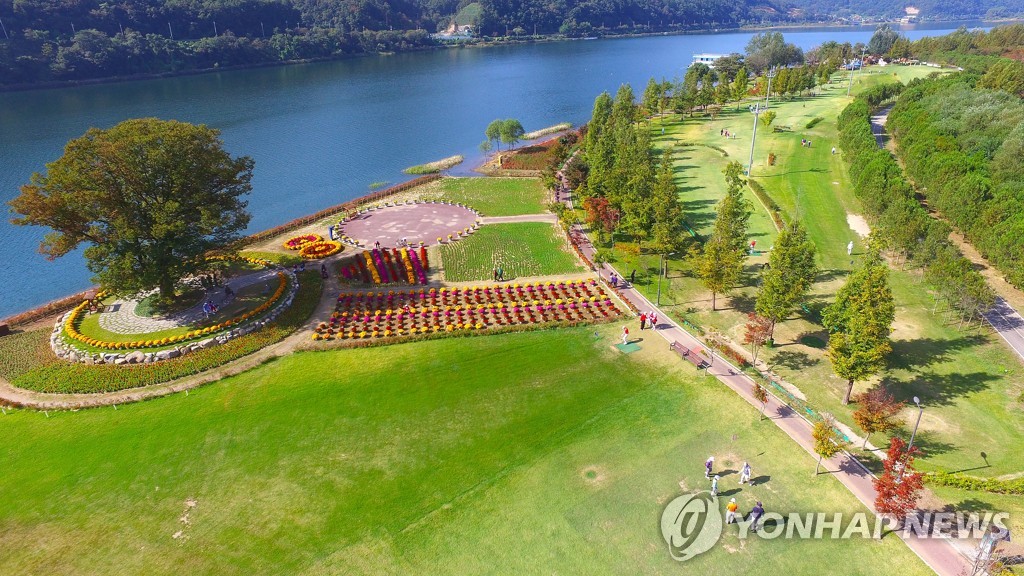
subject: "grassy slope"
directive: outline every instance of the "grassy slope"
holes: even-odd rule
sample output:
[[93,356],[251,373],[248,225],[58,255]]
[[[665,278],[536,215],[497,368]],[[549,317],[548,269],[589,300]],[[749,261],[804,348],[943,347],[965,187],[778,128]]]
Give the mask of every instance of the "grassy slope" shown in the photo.
[[[829,475],[813,478],[813,459],[728,391],[703,379],[656,344],[627,357],[608,350],[618,326],[606,326],[595,340],[593,328],[430,342],[381,348],[297,354],[192,393],[118,408],[45,415],[24,410],[5,417],[0,432],[0,459],[6,463],[0,490],[10,496],[0,501],[0,564],[10,573],[237,574],[266,573],[598,573],[676,573],[681,567],[670,559],[656,527],[663,504],[686,488],[704,488],[702,461],[710,452],[733,471],[750,459],[760,483],[733,494],[747,511],[757,497],[771,510],[854,511],[860,505]],[[878,542],[737,541],[731,527],[717,549],[686,564],[701,573],[732,574],[756,564],[760,570],[816,575],[827,564],[836,573],[880,573],[897,561],[906,575],[929,571],[894,537]],[[723,477],[724,490],[735,490],[735,473]],[[196,502],[183,523],[188,498]]]
[[510,280],[521,277],[577,273],[583,271],[575,257],[566,250],[564,239],[557,234],[552,224],[540,222],[492,224],[483,226],[467,238],[441,247],[441,255],[446,281],[490,280],[495,266],[503,266],[505,279]]
[[[955,470],[983,465],[980,451],[986,451],[991,466],[971,473],[993,476],[1020,472],[1024,449],[1024,422],[1016,397],[1021,391],[1023,368],[995,336],[987,332],[964,332],[944,323],[941,315],[930,315],[932,302],[916,272],[893,271],[891,280],[899,309],[894,334],[896,349],[887,377],[902,400],[919,394],[927,407],[920,437],[930,452],[923,467]],[[823,272],[807,302],[812,309],[825,305],[842,283],[850,267],[845,243],[855,239],[855,257],[864,250],[862,241],[847,227],[846,212],[861,213],[841,157],[831,155],[837,113],[846,105],[845,86],[834,86],[821,97],[774,104],[779,117],[774,123],[793,127],[791,134],[759,130],[753,173],[788,215],[800,217],[816,243]],[[765,353],[779,374],[797,384],[816,408],[835,412],[844,421],[851,425],[850,409],[840,404],[844,383],[832,375],[830,366],[820,350],[798,343],[804,337],[826,338],[820,327],[801,314],[780,326],[775,334],[782,345]],[[706,295],[697,280],[670,271],[670,280],[663,285],[663,299],[674,313],[686,313],[702,324],[714,326],[740,340],[744,313],[753,309],[757,281],[751,277],[735,293],[730,311],[710,313]],[[738,115],[723,114],[714,122],[698,120],[666,122],[667,134],[660,136],[660,124],[654,123],[655,134],[664,141],[704,142],[723,147],[734,157],[746,155],[750,135],[741,128],[749,123],[749,112]],[[894,72],[905,80],[931,71],[917,68],[895,68],[860,76],[854,90],[891,80]],[[722,140],[717,133],[724,127],[741,134],[738,140]],[[826,119],[809,131],[802,127],[816,115]],[[769,151],[777,153],[778,165],[769,168],[765,162]],[[800,147],[801,137],[813,141],[811,149]],[[687,180],[680,180],[684,200],[687,194]],[[671,270],[685,265],[673,262]],[[912,415],[908,409],[907,418],[912,426]],[[706,182],[701,172],[696,180]],[[720,177],[711,184],[721,186]]]

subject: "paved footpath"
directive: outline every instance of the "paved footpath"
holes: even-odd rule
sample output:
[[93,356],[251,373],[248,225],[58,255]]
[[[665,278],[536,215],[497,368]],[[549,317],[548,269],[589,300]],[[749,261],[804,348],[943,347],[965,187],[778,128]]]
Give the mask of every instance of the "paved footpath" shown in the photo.
[[[1007,344],[1020,358],[1024,361],[1024,318],[1011,304],[1001,297],[997,297],[995,303],[992,308],[982,314],[985,319],[999,334]],[[880,147],[884,148],[889,138],[885,129],[888,114],[892,107],[891,105],[880,110],[871,116],[872,131],[875,135],[876,141]],[[986,280],[992,288],[998,291],[999,287],[995,285],[992,278],[986,276]],[[972,246],[968,251],[965,246],[961,246],[961,251],[966,253],[975,251]],[[980,259],[980,255],[975,256]]]
[[[712,352],[708,346],[670,320],[668,314],[661,310],[640,293],[632,288],[619,290],[620,296],[642,311],[657,311],[659,322],[656,332],[669,344],[676,342],[689,349],[702,349],[712,354],[712,364],[706,373],[715,377],[754,407],[760,409],[760,402],[755,399],[752,392],[754,381],[723,358]],[[958,576],[971,573],[971,564],[966,555],[974,549],[970,544],[960,551],[950,540],[909,538],[904,542],[933,570],[941,576]],[[859,462],[848,453],[844,452],[828,461],[828,468],[835,471],[832,475],[841,482],[873,513],[875,492],[872,482],[874,476]],[[772,421],[810,454],[816,458],[813,448],[812,424],[774,396],[769,394],[769,401],[765,408],[765,413],[771,416]],[[606,263],[598,270],[602,279],[608,279],[612,273],[621,274]],[[582,247],[583,254],[592,260],[596,249],[587,240]]]

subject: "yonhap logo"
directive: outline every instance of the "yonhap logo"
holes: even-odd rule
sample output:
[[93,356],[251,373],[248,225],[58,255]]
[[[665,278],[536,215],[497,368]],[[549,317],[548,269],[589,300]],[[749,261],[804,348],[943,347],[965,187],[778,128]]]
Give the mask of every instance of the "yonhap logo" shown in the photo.
[[718,506],[717,498],[707,490],[693,494],[679,496],[668,503],[661,516],[661,530],[673,560],[685,561],[709,550],[718,542],[723,530],[723,518]]

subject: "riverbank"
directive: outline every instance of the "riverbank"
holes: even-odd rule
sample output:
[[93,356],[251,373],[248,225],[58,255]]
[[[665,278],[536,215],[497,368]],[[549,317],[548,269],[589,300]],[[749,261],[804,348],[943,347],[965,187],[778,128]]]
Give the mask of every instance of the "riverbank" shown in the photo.
[[[748,25],[707,29],[693,28],[615,33],[596,31],[594,37],[583,38],[554,34],[519,37],[486,37],[463,41],[411,47],[395,51],[350,53],[331,56],[259,62],[229,66],[217,66],[195,69],[103,77],[90,79],[51,81],[0,85],[0,93],[69,88],[210,74],[220,72],[235,71],[347,60],[377,56],[389,56],[399,53],[408,53],[450,49],[485,48],[502,46],[576,41],[598,39],[617,39],[710,34],[727,34],[768,31],[791,32],[804,32],[819,29],[830,29],[840,31],[855,31],[887,24],[902,26],[898,21],[884,20],[866,20],[859,24],[843,22],[801,22],[767,25]],[[910,26],[938,26],[977,23],[992,26],[1024,22],[1020,17],[994,20],[932,20],[915,23]]]

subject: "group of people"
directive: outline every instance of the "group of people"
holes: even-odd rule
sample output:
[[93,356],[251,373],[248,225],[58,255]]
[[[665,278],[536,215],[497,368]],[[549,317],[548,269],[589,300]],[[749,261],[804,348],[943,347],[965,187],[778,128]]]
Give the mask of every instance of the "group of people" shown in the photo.
[[652,329],[657,330],[658,317],[656,312],[652,311],[647,312],[642,312],[639,317],[640,325],[640,330],[643,331],[647,327]]
[[203,304],[202,309],[207,319],[219,312],[219,307],[210,300],[208,300]]
[[728,139],[728,138],[732,138],[734,136],[729,130],[725,129],[721,129],[720,131],[720,135]]
[[805,138],[801,140],[801,145],[804,147],[811,147],[811,140]]
[[[618,288],[621,281],[623,289],[626,287],[625,278],[621,278],[614,272],[612,272],[609,279],[609,282],[613,288]],[[631,271],[629,278],[629,284],[631,285],[635,283],[636,270],[635,269]]]
[[499,266],[492,269],[492,281],[504,281],[504,272],[503,267]]
[[[713,473],[715,458],[712,454],[704,463],[705,471],[705,478],[711,480],[711,494],[717,496],[720,476]],[[764,514],[764,509],[761,502],[757,501],[748,516],[751,531],[756,532],[759,526],[759,522]],[[726,524],[734,523],[738,521],[738,505],[735,498],[731,498],[726,508]],[[745,461],[740,471],[739,484],[747,484],[754,485],[751,476],[751,465]]]

